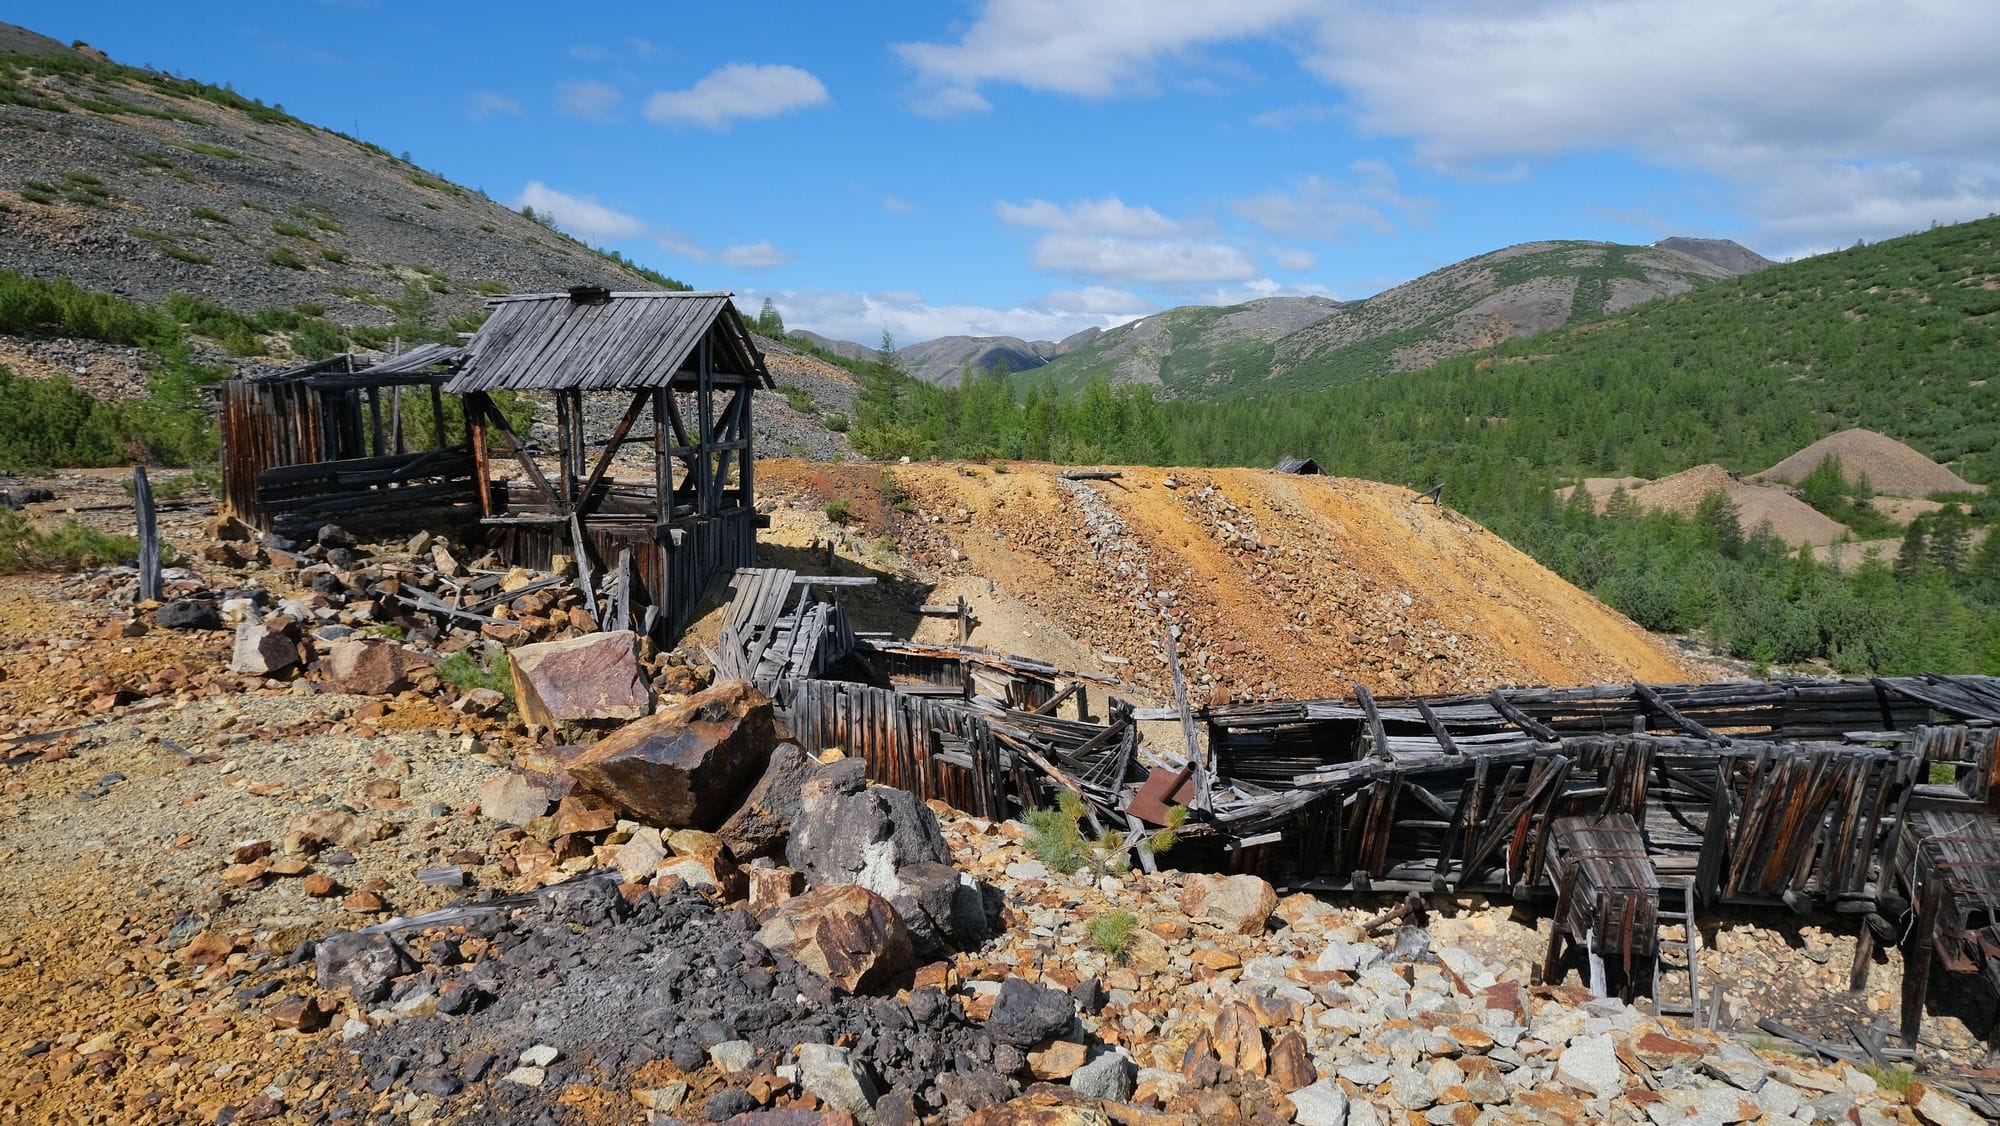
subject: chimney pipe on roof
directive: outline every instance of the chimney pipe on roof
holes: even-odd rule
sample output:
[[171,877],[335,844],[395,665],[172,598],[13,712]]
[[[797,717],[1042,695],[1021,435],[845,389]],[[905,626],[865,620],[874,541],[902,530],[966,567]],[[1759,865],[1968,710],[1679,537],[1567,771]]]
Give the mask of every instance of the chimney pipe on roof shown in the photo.
[[607,288],[599,286],[572,286],[568,291],[571,302],[582,305],[599,305],[608,304],[611,298],[611,293]]

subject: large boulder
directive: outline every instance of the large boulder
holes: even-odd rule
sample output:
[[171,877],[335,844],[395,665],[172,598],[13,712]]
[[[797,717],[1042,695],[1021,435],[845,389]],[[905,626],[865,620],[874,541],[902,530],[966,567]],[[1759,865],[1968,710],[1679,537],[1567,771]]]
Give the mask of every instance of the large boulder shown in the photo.
[[780,743],[770,755],[764,772],[738,809],[715,831],[738,861],[783,855],[794,824],[802,812],[802,790],[819,770],[819,764],[794,743]]
[[247,621],[238,626],[230,669],[236,674],[251,676],[270,676],[297,665],[299,661],[299,645],[292,632],[292,625],[288,619],[278,618],[269,622]]
[[565,640],[519,646],[509,651],[511,675],[523,721],[552,728],[559,722],[590,720],[634,720],[646,716],[652,706],[650,688],[637,660],[637,636],[631,630],[589,634]]
[[784,955],[854,994],[870,990],[912,963],[912,948],[908,931],[887,900],[873,892],[849,883],[818,887],[781,905],[758,933],[758,942],[773,952]]
[[333,642],[321,666],[322,675],[339,691],[360,695],[388,695],[408,688],[415,677],[431,666],[431,662],[395,642],[384,639],[347,638]]
[[320,940],[315,947],[315,981],[320,989],[328,992],[344,987],[361,1003],[373,1003],[388,996],[393,978],[413,971],[415,966],[394,939],[387,935],[358,932],[336,932]]
[[580,788],[610,802],[635,819],[658,826],[715,829],[735,807],[739,797],[765,766],[778,739],[770,700],[746,681],[730,681],[714,686],[670,710],[633,722],[596,743],[566,764]]
[[997,1041],[1025,1049],[1042,1041],[1062,1036],[1069,1029],[1075,1014],[1074,999],[1065,991],[1033,983],[1019,977],[1009,977],[1003,984],[987,1022],[988,1029]]
[[785,850],[787,861],[813,886],[854,883],[888,899],[913,935],[918,952],[932,957],[979,930],[984,913],[980,893],[953,868],[936,815],[909,791],[867,786],[860,761],[846,760],[818,771],[800,790],[800,811]]
[[1228,933],[1248,935],[1261,934],[1277,905],[1277,896],[1272,886],[1261,878],[1250,875],[1196,875],[1188,875],[1179,902],[1182,911],[1191,918],[1209,921]]

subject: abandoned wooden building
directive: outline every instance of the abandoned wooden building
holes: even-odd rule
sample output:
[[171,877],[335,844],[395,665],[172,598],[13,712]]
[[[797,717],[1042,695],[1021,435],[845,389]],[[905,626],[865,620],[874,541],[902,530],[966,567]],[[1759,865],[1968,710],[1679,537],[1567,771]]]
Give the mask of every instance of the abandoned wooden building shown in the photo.
[[1279,460],[1273,467],[1274,472],[1286,474],[1309,476],[1323,476],[1327,475],[1315,458],[1287,455]]
[[[680,636],[711,577],[752,563],[758,526],[754,490],[753,392],[773,386],[763,359],[727,292],[622,292],[582,287],[566,292],[491,298],[492,315],[461,349],[431,345],[370,365],[346,357],[228,384],[224,392],[224,492],[229,511],[257,527],[299,533],[329,522],[392,530],[464,522],[508,564],[548,569],[559,555],[573,559],[586,597],[604,629],[632,627],[666,644]],[[501,400],[553,410],[552,450],[525,433]],[[622,452],[644,446],[643,474],[624,478],[612,472]],[[608,436],[589,432],[590,406],[611,399],[603,420],[617,420]]]
[[[727,292],[622,292],[580,287],[565,293],[495,297],[492,314],[467,345],[465,362],[444,390],[463,396],[483,524],[490,542],[509,564],[547,569],[559,553],[575,559],[583,591],[593,589],[593,571],[610,569],[613,604],[597,610],[600,624],[673,639],[684,629],[711,576],[752,563],[759,517],[754,506],[753,392],[773,386],[761,355]],[[500,393],[548,396],[554,405],[556,467],[547,473],[494,398]],[[625,409],[592,463],[586,425],[586,397],[608,396]],[[620,479],[610,471],[628,444],[650,447],[645,477]],[[500,476],[502,463],[519,474]]]
[[374,363],[347,354],[269,374],[230,380],[221,387],[222,498],[225,511],[258,528],[289,535],[308,532],[327,522],[393,527],[448,524],[476,515],[472,456],[461,429],[449,425],[441,389],[464,352],[461,348],[428,344]]

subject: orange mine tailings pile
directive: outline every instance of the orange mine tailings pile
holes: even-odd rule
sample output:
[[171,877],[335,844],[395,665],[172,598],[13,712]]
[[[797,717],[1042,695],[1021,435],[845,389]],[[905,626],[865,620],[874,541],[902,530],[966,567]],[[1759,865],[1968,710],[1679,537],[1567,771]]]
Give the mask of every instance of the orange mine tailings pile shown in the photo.
[[[1164,620],[1182,624],[1181,654],[1198,705],[1213,699],[1346,695],[1357,680],[1380,694],[1470,691],[1503,685],[1706,680],[1707,671],[1466,517],[1436,507],[1405,488],[1351,479],[1288,476],[1260,470],[1124,468],[1118,481],[1064,482],[1057,466],[936,464],[832,466],[760,461],[759,490],[791,501],[780,522],[815,518],[825,502],[847,498],[860,536],[894,540],[940,601],[959,589],[1018,602],[1022,616],[1067,636],[1036,632],[1028,645],[975,630],[971,641],[1032,656],[1087,651],[1106,673],[1158,690],[1169,682],[1159,641]],[[907,498],[900,511],[881,500],[886,473]]]

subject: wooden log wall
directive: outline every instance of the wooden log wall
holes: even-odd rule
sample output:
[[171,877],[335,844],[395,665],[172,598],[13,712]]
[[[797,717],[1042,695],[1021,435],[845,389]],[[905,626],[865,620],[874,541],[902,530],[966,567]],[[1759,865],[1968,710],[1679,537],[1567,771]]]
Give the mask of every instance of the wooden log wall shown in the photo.
[[[739,513],[689,522],[656,531],[652,520],[617,520],[598,515],[583,526],[594,556],[593,573],[617,559],[629,548],[638,585],[643,588],[643,604],[658,607],[654,638],[661,646],[675,643],[691,622],[712,578],[753,564],[755,552],[756,529],[754,512]],[[554,556],[574,553],[567,525],[526,523],[488,525],[487,538],[506,564],[547,570]]]
[[266,469],[321,461],[324,455],[323,436],[325,429],[320,395],[300,381],[257,382],[232,379],[222,385],[221,405],[222,451],[222,492],[225,511],[255,526],[269,530],[271,521],[260,513],[257,501],[258,478]]

